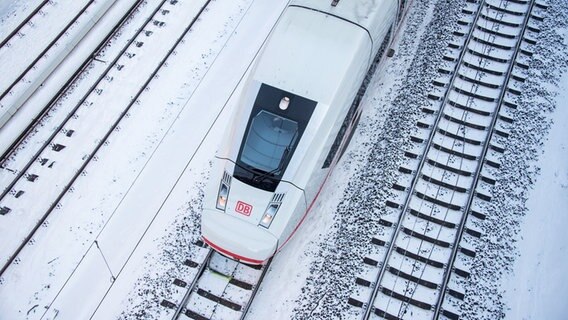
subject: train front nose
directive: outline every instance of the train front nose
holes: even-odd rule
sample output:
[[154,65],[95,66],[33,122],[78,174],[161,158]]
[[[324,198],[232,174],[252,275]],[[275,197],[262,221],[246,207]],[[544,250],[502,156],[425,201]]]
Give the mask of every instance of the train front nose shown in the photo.
[[275,253],[277,246],[277,239],[265,229],[214,209],[204,209],[202,216],[201,229],[204,241],[217,251],[236,260],[251,264],[263,264]]

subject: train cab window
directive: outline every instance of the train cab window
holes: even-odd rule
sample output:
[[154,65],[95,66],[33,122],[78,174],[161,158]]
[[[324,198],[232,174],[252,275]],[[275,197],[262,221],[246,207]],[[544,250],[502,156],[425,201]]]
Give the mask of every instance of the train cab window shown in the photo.
[[[281,180],[290,162],[306,128],[316,106],[317,102],[266,84],[261,84],[247,123],[237,158],[233,176],[240,181],[267,191],[274,191]],[[284,97],[287,103],[286,108],[281,108],[280,104]]]
[[262,110],[254,117],[244,144],[243,150],[241,154],[240,160],[252,168],[266,172],[277,173],[281,169],[286,158],[295,142],[298,132],[298,123],[294,121],[272,113],[265,110]]

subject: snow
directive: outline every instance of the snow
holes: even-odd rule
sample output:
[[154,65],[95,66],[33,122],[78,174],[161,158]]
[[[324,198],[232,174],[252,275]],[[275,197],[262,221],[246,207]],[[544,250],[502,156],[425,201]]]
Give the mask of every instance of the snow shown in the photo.
[[[566,272],[568,268],[568,262],[565,258],[568,254],[568,238],[565,232],[558,232],[562,227],[568,225],[568,216],[565,210],[568,206],[568,168],[566,160],[568,156],[565,125],[568,120],[568,113],[566,108],[557,108],[553,115],[554,119],[554,124],[550,132],[538,165],[542,170],[527,203],[528,212],[520,236],[520,256],[515,263],[515,270],[510,280],[507,296],[509,303],[510,313],[506,316],[511,319],[563,319],[568,312],[568,307],[565,302],[568,295],[568,276]],[[565,80],[562,86],[564,94],[557,98],[557,102],[568,101],[568,81]]]
[[[0,50],[0,60],[9,61],[19,61],[3,66],[6,73],[0,81],[0,91],[2,95],[0,106],[2,125],[9,119],[9,115],[14,113],[29,96],[73,48],[76,44],[112,3],[109,1],[89,2],[85,1],[74,1],[72,5],[66,6],[53,1],[47,2],[29,22],[22,26],[18,33],[7,42]],[[57,40],[51,47],[50,42]],[[35,43],[31,48],[28,43]],[[34,67],[27,71],[29,67]]]
[[[96,90],[81,98],[79,102],[82,108],[74,110],[62,130],[56,132],[52,144],[59,144],[66,148],[60,151],[49,147],[37,157],[47,159],[46,163],[36,161],[28,171],[39,176],[32,184],[27,178],[15,184],[13,189],[25,191],[21,197],[10,197],[1,202],[15,213],[7,217],[9,222],[3,226],[2,232],[8,239],[2,243],[1,249],[3,261],[22,241],[25,236],[39,220],[42,214],[51,208],[58,195],[65,189],[69,181],[80,172],[81,167],[121,114],[129,111],[133,99],[166,53],[183,29],[185,20],[180,18],[195,15],[200,6],[197,2],[185,8],[181,5],[165,19],[169,26],[178,32],[168,29],[161,34],[161,29],[155,30],[155,41],[148,39],[143,33],[137,37],[128,52],[137,56],[120,55],[116,63],[123,66],[119,71],[113,64],[106,67],[110,72],[105,73],[105,78],[96,82]],[[21,170],[18,166],[19,158],[13,160],[9,167],[13,170]],[[144,42],[147,50],[140,52],[137,44]],[[32,206],[28,200],[35,199]],[[91,119],[99,119],[95,124]],[[28,152],[34,149],[27,148]]]
[[[63,109],[72,107],[71,101],[63,106],[61,101],[73,96],[72,92],[79,90],[75,87],[80,85],[81,81],[76,81],[74,86],[68,89],[62,97],[54,97],[60,89],[68,82],[75,72],[82,65],[84,60],[90,57],[95,49],[104,38],[112,29],[116,23],[134,1],[135,0],[116,2],[97,23],[65,58],[65,63],[59,64],[57,67],[42,84],[22,105],[18,111],[0,130],[1,134],[5,139],[0,140],[0,151],[3,153],[8,149],[10,145],[20,134],[38,115],[46,104],[50,103],[51,98],[56,101],[52,102],[56,105],[49,113],[50,117],[42,120],[44,125],[50,121],[54,121],[53,117],[57,118],[57,114],[64,117],[65,111],[57,113],[56,109]],[[94,76],[92,67],[96,63],[91,63],[85,68],[92,71],[83,74],[78,77],[82,79]],[[53,133],[48,130],[41,130],[31,135],[36,136],[45,136]],[[18,154],[25,153],[24,150],[31,152],[35,150],[28,145]],[[111,39],[110,44],[119,39]],[[98,63],[99,68],[104,66]]]
[[[7,61],[11,61],[18,60],[18,62],[7,66],[6,74],[0,82],[0,89],[5,90],[8,84],[20,75],[24,68],[31,64],[31,63],[40,52],[44,50],[55,37],[54,36],[68,24],[77,13],[86,5],[87,1],[74,1],[72,6],[64,7],[57,4],[52,5],[48,3],[41,11],[42,14],[35,15],[30,22],[22,27],[21,34],[14,37],[5,46],[0,49],[0,59]],[[32,41],[35,45],[31,48],[28,43]]]
[[[194,244],[199,238],[199,219],[204,186],[208,179],[210,161],[242,89],[249,67],[288,1],[214,1],[142,95],[103,146],[53,210],[52,214],[0,279],[0,319],[40,319],[170,319],[174,310],[159,305],[164,299],[178,304],[186,291],[172,282],[175,278],[191,284],[198,270],[183,264],[187,260],[202,264],[208,251]],[[347,151],[329,179],[311,213],[292,240],[275,257],[247,316],[251,319],[357,319],[360,311],[346,304],[350,296],[366,302],[370,293],[355,284],[355,276],[373,282],[376,268],[362,263],[364,256],[382,262],[386,252],[385,246],[370,245],[371,238],[391,240],[392,230],[380,226],[379,221],[396,221],[398,212],[384,204],[387,200],[401,203],[405,193],[391,189],[393,182],[408,186],[410,174],[399,174],[399,167],[414,168],[417,162],[403,156],[405,151],[420,155],[424,150],[409,143],[411,136],[426,138],[427,131],[415,127],[416,121],[429,122],[419,108],[432,108],[427,97],[433,79],[441,80],[442,56],[458,54],[446,48],[457,19],[469,19],[459,11],[473,5],[461,0],[441,1],[414,1],[394,44],[395,55],[380,64],[363,98],[364,115]],[[501,164],[501,169],[484,168],[483,175],[497,181],[496,187],[481,184],[476,191],[493,196],[491,203],[475,201],[474,208],[488,219],[468,219],[467,227],[482,234],[481,238],[466,235],[460,245],[478,253],[474,259],[459,254],[455,266],[472,274],[467,281],[452,276],[449,287],[466,294],[465,303],[448,296],[443,307],[462,314],[464,319],[562,319],[566,313],[567,285],[566,233],[561,229],[568,221],[568,173],[566,144],[568,112],[561,104],[568,98],[567,56],[568,4],[557,0],[549,10],[537,43],[525,85],[514,84],[524,93],[519,99],[508,97],[518,108],[501,111],[515,122],[499,125],[512,136],[508,139],[495,139],[490,143],[506,148],[505,156],[493,151],[490,159]],[[106,106],[125,105],[187,21],[196,12],[199,2],[182,2],[165,15],[168,33],[151,26],[154,38],[142,35],[143,45],[127,52],[137,54],[130,58],[123,56],[124,68],[101,86],[101,94],[88,100],[94,105],[76,120],[75,128],[93,128],[82,137],[77,129],[78,150],[97,139],[95,130],[110,123],[119,110],[105,110]],[[35,154],[36,146],[42,144],[117,54],[154,6],[147,2],[111,42],[81,77],[52,113],[6,165],[17,170]],[[60,170],[49,177],[46,173],[34,195],[12,206],[31,216],[32,205],[47,206],[57,193],[53,185],[66,183]],[[31,99],[46,101],[84,53],[97,41],[91,33],[83,45]],[[0,2],[1,32],[16,25],[19,18],[37,2]],[[400,247],[437,261],[447,260],[448,253],[410,238]],[[11,213],[0,217],[2,247],[14,236],[10,233],[31,221]],[[402,221],[407,228],[450,242],[454,233],[438,227],[429,230],[412,215]],[[1,145],[6,144],[26,119],[35,115],[26,104],[0,133]],[[396,315],[401,305],[381,292],[375,306]],[[407,281],[385,272],[388,289],[404,293]],[[412,268],[401,254],[395,253],[389,265],[408,274]],[[442,269],[421,265],[424,279],[439,283]],[[212,273],[202,283],[223,292],[227,282]],[[420,300],[435,303],[435,291],[418,286]],[[82,150],[73,156],[60,153],[57,162],[81,161]],[[430,210],[414,198],[409,205],[418,211]],[[463,205],[465,197],[448,196],[447,202]],[[441,169],[427,165],[432,178],[441,177]],[[3,169],[0,176],[3,187],[13,174]],[[226,292],[235,302],[246,297],[234,291]],[[453,175],[451,182],[465,185],[470,181]],[[432,196],[437,190],[421,186],[421,192]],[[446,208],[438,213],[440,218],[456,213]],[[441,138],[437,143],[450,149],[454,145]],[[473,163],[455,164],[473,172]],[[105,17],[94,30],[111,23]],[[121,11],[114,8],[110,15],[116,19]],[[424,311],[411,307],[416,318]],[[254,276],[236,271],[244,280]],[[119,1],[123,13],[129,2]],[[475,155],[479,150],[461,150]]]
[[0,22],[2,26],[0,30],[0,39],[4,39],[7,37],[8,33],[15,29],[17,25],[19,25],[43,0],[17,1],[8,0],[0,1]]
[[[559,95],[554,98],[557,107],[548,117],[553,121],[537,165],[541,169],[536,182],[529,192],[527,203],[527,215],[522,224],[519,236],[519,256],[514,264],[514,270],[504,283],[506,290],[505,297],[508,303],[507,319],[564,319],[568,311],[566,300],[568,296],[568,258],[568,233],[561,231],[568,223],[568,150],[566,123],[568,123],[568,109],[562,105],[568,100],[568,77],[565,72],[556,89]],[[568,33],[564,30],[564,45],[568,45],[567,37]]]

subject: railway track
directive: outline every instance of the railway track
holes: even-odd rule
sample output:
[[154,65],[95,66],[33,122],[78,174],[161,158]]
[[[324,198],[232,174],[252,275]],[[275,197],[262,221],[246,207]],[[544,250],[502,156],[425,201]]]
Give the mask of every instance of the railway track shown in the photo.
[[[54,110],[57,106],[65,97],[69,90],[74,87],[82,75],[87,72],[89,68],[97,62],[97,57],[101,56],[106,47],[111,45],[111,42],[118,34],[134,14],[137,11],[143,6],[145,0],[136,0],[129,8],[112,29],[105,36],[95,49],[89,56],[77,69],[60,88],[45,105],[37,115],[5,149],[0,150],[0,168],[6,168],[12,157],[18,150],[21,145],[25,145],[28,138],[36,132],[39,131],[39,127],[43,124],[45,118],[49,118],[48,114]],[[20,169],[16,169],[18,172]]]
[[371,238],[371,253],[365,257],[363,271],[356,279],[356,289],[348,301],[357,316],[365,319],[460,319],[459,308],[465,297],[464,283],[469,276],[469,266],[475,257],[475,239],[482,236],[479,226],[489,213],[484,210],[484,204],[491,200],[491,191],[496,182],[495,174],[500,166],[500,158],[504,152],[510,124],[514,122],[515,98],[521,94],[521,88],[539,29],[538,22],[542,20],[547,5],[531,0],[469,0],[464,8],[452,41],[444,58],[445,62],[433,84],[429,106],[422,109],[424,115],[411,137],[413,148],[405,152],[406,162],[399,170],[401,174],[393,187],[394,199],[386,201],[387,211],[378,222],[383,226],[384,233]]
[[178,301],[162,300],[161,306],[170,309],[175,310],[172,319],[176,320],[191,319],[199,320],[220,319],[228,320],[233,319],[244,319],[260,284],[269,267],[270,261],[265,265],[254,266],[241,263],[221,255],[206,246],[203,242],[199,241],[197,245],[199,253],[195,255],[198,261],[186,260],[183,265],[192,271],[187,274],[192,274],[193,278],[189,281],[178,279],[173,279],[173,285],[186,289],[184,294]]
[[36,7],[36,8],[31,11],[29,15],[28,15],[9,33],[8,33],[6,37],[0,41],[0,48],[4,47],[18,35],[22,35],[26,25],[28,25],[33,19],[40,11],[45,9],[47,6],[52,5],[50,0],[42,0]]
[[[3,84],[0,88],[0,102],[21,82],[32,69],[36,68],[38,64],[61,40],[86,12],[88,10],[96,5],[96,0],[89,0],[55,37],[50,41],[44,47],[35,58],[28,63],[19,74],[6,74]],[[0,50],[9,50],[10,43],[17,40],[16,35],[22,34],[24,29],[33,24],[33,20],[38,17],[42,17],[41,12],[52,5],[53,1],[43,1],[17,28],[10,33],[7,38],[3,40],[0,46]]]
[[[154,52],[152,56],[156,63],[151,63],[141,70],[146,76],[130,97],[130,91],[120,96],[114,95],[116,104],[113,108],[91,107],[106,91],[111,91],[110,83],[116,84],[121,72],[130,69],[134,72],[138,71],[131,59],[138,54],[143,55],[141,47],[148,47],[153,35],[167,32],[164,26],[177,18],[173,13],[181,4],[176,0],[162,0],[156,5],[151,14],[115,58],[111,61],[95,61],[106,65],[105,70],[39,149],[23,168],[14,171],[14,178],[4,185],[0,200],[0,214],[17,220],[17,216],[26,213],[29,225],[18,226],[18,230],[10,231],[5,222],[3,233],[6,239],[0,248],[2,264],[0,277],[16,258],[18,254],[31,239],[36,231],[59,205],[60,201],[67,192],[73,192],[73,184],[81,176],[86,174],[85,168],[92,161],[96,161],[96,152],[107,143],[112,133],[119,130],[119,125],[123,119],[128,117],[131,109],[137,102],[142,93],[148,89],[153,79],[157,77],[160,69],[166,65],[168,59],[206,9],[211,0],[187,4],[192,7],[184,9],[193,11],[193,19],[180,21],[187,21],[180,34],[161,57]],[[35,199],[46,199],[33,204]],[[177,14],[188,14],[184,10]],[[44,194],[49,192],[49,198]]]

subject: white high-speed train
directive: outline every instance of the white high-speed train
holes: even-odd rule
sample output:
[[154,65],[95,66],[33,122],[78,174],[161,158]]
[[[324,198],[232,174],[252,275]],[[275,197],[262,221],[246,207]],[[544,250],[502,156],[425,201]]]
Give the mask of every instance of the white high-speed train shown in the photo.
[[402,13],[405,0],[293,0],[285,10],[269,38],[248,79],[233,121],[215,158],[211,178],[205,194],[201,225],[203,240],[217,251],[231,258],[250,264],[263,264],[287,242],[308,213],[330,171],[343,151],[359,116],[359,110],[351,105],[379,49],[387,43]]

